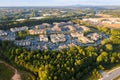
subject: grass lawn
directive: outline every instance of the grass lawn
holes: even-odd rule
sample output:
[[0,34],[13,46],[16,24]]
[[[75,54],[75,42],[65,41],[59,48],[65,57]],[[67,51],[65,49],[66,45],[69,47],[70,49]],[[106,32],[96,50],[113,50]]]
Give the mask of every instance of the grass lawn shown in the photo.
[[11,78],[14,74],[13,70],[1,63],[0,64],[0,80],[10,80]]

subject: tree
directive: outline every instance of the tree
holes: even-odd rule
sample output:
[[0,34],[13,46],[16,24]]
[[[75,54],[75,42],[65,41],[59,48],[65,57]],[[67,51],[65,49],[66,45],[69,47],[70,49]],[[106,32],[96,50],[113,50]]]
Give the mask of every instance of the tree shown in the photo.
[[106,39],[105,39],[101,41],[101,44],[104,45],[109,41]]
[[105,45],[106,49],[106,50],[111,51],[113,50],[113,48],[111,44],[107,44]]
[[97,58],[97,62],[107,62],[108,60],[108,53],[106,52],[102,52]]
[[48,70],[46,69],[44,65],[42,65],[39,69],[38,73],[40,80],[49,80],[47,79],[48,77]]

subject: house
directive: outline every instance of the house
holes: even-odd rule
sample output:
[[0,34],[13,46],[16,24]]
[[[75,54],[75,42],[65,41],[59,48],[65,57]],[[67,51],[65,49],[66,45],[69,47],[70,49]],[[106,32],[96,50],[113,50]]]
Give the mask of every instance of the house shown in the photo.
[[52,16],[52,14],[51,14],[46,13],[42,15],[45,17],[48,16]]

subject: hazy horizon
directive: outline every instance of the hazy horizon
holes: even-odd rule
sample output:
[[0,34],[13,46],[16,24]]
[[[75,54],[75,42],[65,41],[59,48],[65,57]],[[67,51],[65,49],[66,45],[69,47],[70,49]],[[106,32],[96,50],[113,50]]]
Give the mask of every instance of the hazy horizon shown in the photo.
[[33,0],[35,1],[31,0],[27,1],[28,0],[24,1],[26,0],[11,0],[13,1],[7,0],[1,0],[0,3],[0,7],[13,6],[72,6],[76,5],[87,6],[119,6],[120,4],[120,0],[98,0],[100,1],[96,0],[59,0],[61,1],[55,0],[43,0],[45,1],[39,0]]

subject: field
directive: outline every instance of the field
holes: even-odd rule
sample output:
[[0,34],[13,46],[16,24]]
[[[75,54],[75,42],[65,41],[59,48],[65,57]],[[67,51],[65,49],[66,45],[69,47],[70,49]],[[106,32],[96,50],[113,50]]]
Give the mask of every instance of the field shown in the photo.
[[[98,19],[102,20],[100,19],[105,19],[116,20],[116,19],[120,20],[120,18],[115,18],[110,15],[104,14],[101,14],[97,15],[102,17],[98,18]],[[109,28],[115,28],[116,29],[120,28],[120,24],[118,23],[114,23],[110,24],[106,23],[103,23],[103,25]]]
[[[97,21],[97,23],[99,23],[106,27],[116,29],[120,29],[120,23],[116,23],[116,22],[120,22],[120,18],[109,18],[103,17],[105,18],[101,17],[103,18],[90,18],[95,21],[92,22]],[[104,21],[108,21],[106,22],[104,24]],[[103,23],[102,24],[102,22],[103,22]]]
[[5,65],[1,63],[0,64],[0,80],[10,80],[11,78],[14,74],[13,70],[9,68]]
[[96,18],[110,18],[111,16],[112,15],[104,14],[98,14],[97,13]]
[[111,28],[120,29],[120,24],[102,24],[105,26],[109,28]]

